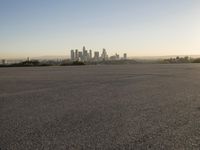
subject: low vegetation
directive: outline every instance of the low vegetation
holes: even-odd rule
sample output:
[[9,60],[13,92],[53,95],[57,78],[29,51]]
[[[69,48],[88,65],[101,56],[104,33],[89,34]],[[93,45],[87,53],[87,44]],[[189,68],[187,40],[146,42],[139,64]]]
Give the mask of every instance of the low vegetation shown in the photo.
[[200,58],[197,58],[192,61],[194,63],[200,63]]
[[28,61],[29,60],[18,63],[8,64],[0,65],[0,67],[33,67],[36,66],[34,67],[39,66],[51,66],[51,64],[46,63],[42,63],[37,60],[32,60]]
[[176,56],[178,57],[174,58],[165,59],[161,62],[166,63],[191,63],[192,61],[192,59],[187,56],[183,57],[180,57]]
[[83,62],[77,61],[73,61],[75,62],[65,62],[60,65],[63,66],[76,66],[85,65],[85,63]]
[[41,61],[37,60],[28,60],[17,63],[7,64],[0,64],[0,67],[29,67],[46,66],[75,66],[92,65],[110,65],[127,64],[136,64],[140,63],[141,64],[145,63],[146,64],[151,63],[156,64],[154,63],[163,64],[167,64],[184,63],[200,63],[200,58],[196,58],[196,59],[188,57],[189,56],[184,57],[180,57],[176,56],[178,57],[173,58],[157,60],[137,60],[137,61],[132,59],[126,60],[115,60],[97,61],[99,62],[91,61],[85,62],[77,61],[63,60],[46,60]]

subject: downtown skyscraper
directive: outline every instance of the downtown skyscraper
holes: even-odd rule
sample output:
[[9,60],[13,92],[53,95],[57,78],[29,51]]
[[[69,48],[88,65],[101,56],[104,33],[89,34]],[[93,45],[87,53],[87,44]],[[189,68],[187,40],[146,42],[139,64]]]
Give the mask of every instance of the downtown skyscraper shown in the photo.
[[[101,61],[116,60],[120,60],[120,56],[117,54],[114,55],[109,57],[105,48],[103,48],[101,55],[100,55],[99,51],[94,51],[94,55],[92,54],[92,50],[87,50],[85,46],[83,46],[82,51],[77,50],[79,49],[73,50],[71,50],[71,61],[80,61],[84,62],[95,61]],[[122,58],[121,59],[125,60],[127,59],[127,55],[128,54],[124,53]]]

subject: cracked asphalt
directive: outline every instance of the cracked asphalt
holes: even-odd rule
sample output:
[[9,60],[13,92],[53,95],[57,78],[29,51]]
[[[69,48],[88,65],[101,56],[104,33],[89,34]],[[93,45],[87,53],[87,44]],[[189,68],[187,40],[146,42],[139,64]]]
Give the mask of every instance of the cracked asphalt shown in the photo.
[[143,150],[149,149],[156,150],[200,150],[200,65],[196,64],[173,64],[169,65],[149,64],[137,64],[135,65],[109,65],[62,67],[42,67],[0,68],[0,150],[68,150],[91,150],[95,149],[100,150],[130,150],[134,149]]

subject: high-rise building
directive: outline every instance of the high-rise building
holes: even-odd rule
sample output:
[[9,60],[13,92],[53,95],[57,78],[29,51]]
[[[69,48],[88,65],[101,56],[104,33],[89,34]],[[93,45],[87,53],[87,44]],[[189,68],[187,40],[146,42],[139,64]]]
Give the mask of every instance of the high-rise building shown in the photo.
[[85,46],[83,46],[83,53],[86,49]]
[[124,53],[123,58],[125,61],[127,59],[127,55],[128,54]]
[[116,56],[114,55],[112,56],[110,56],[110,60],[116,60]]
[[119,60],[120,58],[119,54],[116,53],[115,56],[116,56],[116,60]]
[[75,52],[75,61],[78,61],[79,60],[78,49],[76,49]]
[[109,60],[119,60],[120,58],[120,57],[117,53],[109,58],[111,59]]
[[79,60],[82,61],[83,61],[83,53],[81,52],[79,52],[78,56],[79,54]]
[[99,53],[100,52],[96,51],[94,53],[94,59],[95,61],[99,61]]
[[74,61],[75,59],[75,55],[74,50],[71,50],[71,60]]
[[92,50],[89,50],[89,58],[91,61],[92,57]]
[[5,65],[6,64],[6,60],[4,59],[2,59],[2,64]]
[[[79,49],[73,50],[71,50],[71,60],[74,61],[82,61],[84,62],[91,61],[95,60],[93,61],[98,61],[102,60],[100,61],[115,60],[120,60],[120,58],[119,54],[116,53],[116,54],[110,57],[108,55],[106,49],[103,49],[101,55],[100,55],[99,51],[95,51],[92,55],[92,50],[86,50],[85,46],[84,45],[82,51],[77,50]],[[127,59],[127,55],[125,52],[122,57],[121,58],[121,59],[125,60]]]
[[88,56],[86,49],[84,45],[83,48],[83,61],[87,61],[87,54]]
[[103,49],[102,54],[101,56],[102,60],[107,60],[108,59],[108,55],[107,54],[106,49]]
[[85,61],[88,61],[89,59],[89,54],[87,50],[85,52]]

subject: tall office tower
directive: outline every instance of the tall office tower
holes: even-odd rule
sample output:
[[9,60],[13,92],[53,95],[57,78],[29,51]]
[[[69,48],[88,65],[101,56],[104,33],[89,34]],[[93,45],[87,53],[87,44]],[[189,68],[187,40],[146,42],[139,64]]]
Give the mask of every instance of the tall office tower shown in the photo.
[[123,58],[125,61],[127,59],[127,55],[128,54],[124,53]]
[[83,46],[83,57],[85,54],[86,49],[85,46]]
[[71,50],[71,60],[74,61],[75,59],[75,55],[74,50]]
[[4,59],[2,59],[2,64],[5,65],[6,64],[6,60]]
[[89,59],[92,60],[92,50],[89,50]]
[[106,50],[107,49],[103,49],[102,54],[101,56],[102,60],[108,60],[108,56]]
[[78,53],[78,49],[76,49],[75,52],[75,61],[78,61],[79,59]]
[[81,52],[79,52],[78,56],[79,54],[79,60],[82,61],[83,61],[83,53]]
[[88,61],[89,57],[88,51],[86,49],[85,52],[85,56],[84,61]]
[[85,46],[83,46],[83,53],[86,49]]
[[85,46],[83,46],[83,61],[86,61],[87,59],[87,52]]
[[119,60],[120,58],[119,54],[115,53],[117,54],[114,56],[116,56],[116,60]]
[[100,52],[96,51],[94,53],[94,59],[95,61],[99,61],[99,53]]

